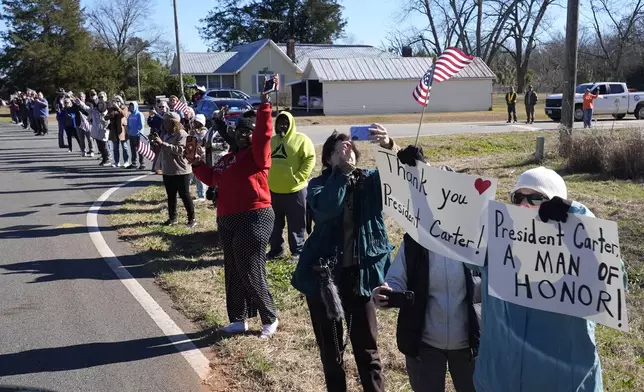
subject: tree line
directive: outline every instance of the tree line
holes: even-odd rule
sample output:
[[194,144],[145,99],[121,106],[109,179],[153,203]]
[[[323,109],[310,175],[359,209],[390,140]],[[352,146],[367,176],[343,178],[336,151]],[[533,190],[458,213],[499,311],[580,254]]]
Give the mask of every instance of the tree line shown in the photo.
[[152,101],[155,95],[179,93],[178,79],[171,77],[169,65],[174,55],[174,48],[170,40],[156,27],[150,24],[151,2],[144,0],[104,0],[91,9],[83,9],[79,0],[3,0],[4,11],[0,16],[7,26],[2,35],[4,44],[0,52],[0,71],[4,77],[0,79],[0,89],[5,95],[18,90],[34,89],[40,91],[48,98],[52,98],[60,87],[68,91],[102,90],[112,95],[123,91],[126,99],[137,100],[137,57],[139,62],[142,99]]
[[[403,18],[420,18],[421,24],[404,29],[393,29],[383,44],[384,49],[401,54],[402,46],[411,46],[415,55],[424,56],[440,52],[449,46],[457,46],[472,54],[480,57],[496,72],[499,84],[516,86],[519,92],[523,92],[527,84],[533,84],[538,91],[551,92],[562,90],[565,34],[564,27],[556,22],[566,21],[566,0],[401,0]],[[642,62],[644,50],[644,0],[589,0],[582,3],[580,17],[579,64],[577,79],[579,83],[597,80],[624,81],[635,87],[644,85],[644,66]]]

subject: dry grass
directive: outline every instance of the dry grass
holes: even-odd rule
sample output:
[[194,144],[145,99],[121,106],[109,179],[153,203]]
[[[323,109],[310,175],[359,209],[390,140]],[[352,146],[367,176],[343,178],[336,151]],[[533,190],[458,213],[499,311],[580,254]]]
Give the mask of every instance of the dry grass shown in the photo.
[[[337,116],[302,116],[297,118],[298,125],[349,125],[374,123],[389,124],[397,124],[418,123],[420,119],[420,105],[419,108],[419,113],[405,114],[365,115]],[[507,109],[504,98],[504,94],[493,94],[492,110],[467,112],[426,112],[422,121],[439,123],[448,122],[470,122],[493,121],[507,121]],[[535,116],[537,121],[551,121],[545,114],[545,98],[546,94],[540,94],[540,101],[535,110]],[[525,120],[526,116],[523,105],[519,103],[517,106],[517,114],[519,119]]]
[[[214,245],[216,234],[215,213],[204,205],[198,207],[200,228],[194,233],[182,227],[166,228],[158,225],[166,218],[164,191],[154,185],[127,199],[120,212],[113,221],[121,226],[121,235],[132,242],[136,249],[146,254],[158,274],[157,282],[171,294],[177,307],[205,329],[227,323],[221,255]],[[314,337],[305,303],[300,295],[289,284],[293,266],[287,259],[268,264],[269,282],[280,312],[281,330],[270,342],[262,342],[254,335],[228,338],[216,338],[215,348],[218,354],[214,368],[225,368],[231,391],[324,391],[324,383]],[[628,305],[631,331],[628,335],[599,325],[597,339],[603,366],[606,391],[644,391],[644,243],[640,240],[644,234],[644,187],[639,183],[624,181],[606,181],[593,176],[576,174],[566,176],[571,197],[586,204],[600,217],[619,221],[620,237],[630,278]],[[536,165],[530,162],[536,135],[546,135],[546,151],[556,152],[557,133],[518,132],[492,135],[467,135],[422,138],[421,143],[432,164],[445,163],[463,171],[497,177],[500,181],[497,199],[505,200],[514,181],[521,172]],[[387,391],[409,391],[403,357],[397,350],[395,340],[395,311],[379,311],[379,345],[384,364]],[[391,242],[398,245],[404,233],[391,219],[386,218]],[[347,357],[351,390],[359,391],[354,363],[350,353]],[[371,167],[375,162],[369,146],[364,145],[362,167]],[[563,162],[549,153],[546,165],[556,168],[563,166]],[[252,329],[258,331],[260,327],[258,320],[253,320]],[[399,144],[404,145],[412,140],[398,140]]]
[[644,138],[641,130],[625,130],[621,131],[614,131],[609,134],[594,131],[576,132],[573,138],[573,155],[567,160],[566,169],[571,172],[580,173],[600,174],[609,178],[630,179],[639,179],[644,177]]

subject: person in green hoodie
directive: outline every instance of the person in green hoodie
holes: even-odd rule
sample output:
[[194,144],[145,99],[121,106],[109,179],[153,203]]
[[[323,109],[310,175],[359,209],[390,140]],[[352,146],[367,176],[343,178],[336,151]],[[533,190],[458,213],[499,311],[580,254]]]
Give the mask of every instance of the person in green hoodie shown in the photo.
[[275,220],[270,242],[269,260],[282,257],[284,254],[283,243],[284,245],[283,232],[286,220],[288,223],[288,241],[291,254],[294,259],[298,258],[305,241],[306,221],[306,203],[308,180],[315,165],[316,154],[313,144],[309,137],[301,133],[297,132],[294,119],[290,113],[282,112],[276,117],[275,134],[271,140],[271,152],[272,163],[268,177],[268,181],[272,199],[272,204],[275,215]]

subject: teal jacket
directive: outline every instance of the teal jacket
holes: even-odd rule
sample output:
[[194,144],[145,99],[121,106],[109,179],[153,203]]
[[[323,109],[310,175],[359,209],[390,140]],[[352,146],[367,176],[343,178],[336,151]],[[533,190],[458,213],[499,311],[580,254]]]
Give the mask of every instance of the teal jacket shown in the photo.
[[[488,294],[488,272],[487,263],[485,267],[468,265],[471,269],[480,270],[482,277],[482,315],[480,348],[475,368],[474,382],[477,392],[603,392],[603,386],[601,366],[595,339],[595,323],[581,318],[524,307],[501,300]],[[581,204],[574,201],[569,213],[594,217],[593,213]]]
[[[349,179],[338,170],[325,169],[322,175],[311,180],[307,189],[307,201],[313,215],[314,229],[304,246],[291,282],[292,286],[312,300],[320,297],[319,276],[312,266],[319,264],[319,259],[337,256],[341,261],[343,245],[343,226],[344,200]],[[370,296],[372,290],[382,284],[391,263],[391,253],[393,246],[389,243],[382,210],[383,206],[382,202],[380,176],[378,170],[362,170],[365,177],[363,187],[356,191],[355,197],[359,220],[356,224],[359,228],[359,237],[356,242],[359,249],[359,273],[360,295]],[[342,267],[338,265],[333,273],[337,282],[341,279]]]

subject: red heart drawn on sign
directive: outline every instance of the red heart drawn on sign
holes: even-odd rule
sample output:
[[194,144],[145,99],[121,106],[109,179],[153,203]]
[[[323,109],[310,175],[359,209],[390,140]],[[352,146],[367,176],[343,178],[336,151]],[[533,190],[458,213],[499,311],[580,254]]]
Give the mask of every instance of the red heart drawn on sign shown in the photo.
[[479,178],[475,180],[474,186],[475,188],[479,193],[481,195],[488,189],[489,189],[492,184],[491,181]]

